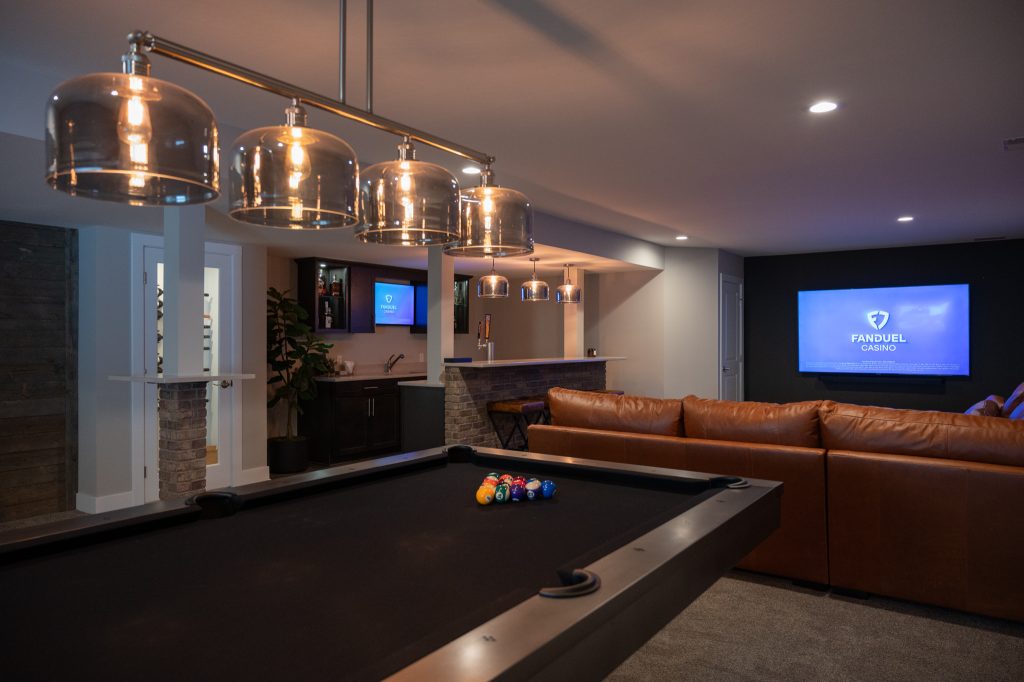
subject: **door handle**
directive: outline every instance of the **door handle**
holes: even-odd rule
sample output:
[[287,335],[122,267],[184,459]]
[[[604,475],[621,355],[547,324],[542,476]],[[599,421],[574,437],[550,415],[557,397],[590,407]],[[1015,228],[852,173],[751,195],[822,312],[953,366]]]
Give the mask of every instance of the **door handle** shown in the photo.
[[729,367],[723,366],[722,369],[722,371],[730,371],[731,368]]
[[233,386],[233,380],[223,380],[217,383],[218,386],[223,389],[228,388]]

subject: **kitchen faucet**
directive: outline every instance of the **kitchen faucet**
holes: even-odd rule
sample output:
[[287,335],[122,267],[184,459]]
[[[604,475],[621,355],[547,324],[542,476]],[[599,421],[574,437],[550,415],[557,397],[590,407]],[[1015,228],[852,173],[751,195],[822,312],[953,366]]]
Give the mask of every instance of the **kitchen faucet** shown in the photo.
[[397,363],[397,362],[405,357],[404,353],[396,355],[393,353],[385,363],[385,374],[390,374],[392,369]]

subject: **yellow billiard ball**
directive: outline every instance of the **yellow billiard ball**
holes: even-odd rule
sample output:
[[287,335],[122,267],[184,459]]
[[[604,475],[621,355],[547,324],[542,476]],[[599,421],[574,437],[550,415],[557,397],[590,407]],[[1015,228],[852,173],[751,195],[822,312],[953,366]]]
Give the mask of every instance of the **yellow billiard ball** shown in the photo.
[[480,486],[476,492],[476,501],[481,505],[488,505],[494,500],[494,488],[487,486]]

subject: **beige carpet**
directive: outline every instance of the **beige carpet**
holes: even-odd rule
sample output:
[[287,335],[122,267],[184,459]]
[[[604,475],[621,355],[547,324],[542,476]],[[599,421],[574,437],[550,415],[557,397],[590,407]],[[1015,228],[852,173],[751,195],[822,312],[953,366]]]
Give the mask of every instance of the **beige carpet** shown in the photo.
[[1024,625],[876,597],[864,600],[795,587],[787,581],[736,571],[725,576],[609,676],[612,682],[667,680],[815,680],[913,681],[920,680],[1024,680]]

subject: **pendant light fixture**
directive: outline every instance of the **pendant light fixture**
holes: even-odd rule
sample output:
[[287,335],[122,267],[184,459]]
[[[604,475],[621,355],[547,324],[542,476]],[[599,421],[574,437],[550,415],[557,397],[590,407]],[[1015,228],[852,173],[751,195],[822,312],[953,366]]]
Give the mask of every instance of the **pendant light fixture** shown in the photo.
[[556,302],[567,304],[579,304],[582,300],[582,291],[581,287],[572,283],[569,273],[569,268],[573,267],[573,264],[565,264],[565,274],[564,283],[556,288]]
[[61,83],[48,100],[46,120],[47,181],[51,187],[72,195],[139,205],[185,205],[211,201],[219,196],[219,168],[217,127],[213,112],[200,98],[177,85],[150,77],[150,59],[140,51],[144,34],[136,32],[129,35],[130,49],[122,58],[122,73],[92,73]]
[[445,247],[445,253],[454,256],[487,257],[503,257],[530,254],[534,249],[532,222],[532,207],[524,194],[515,190],[494,185],[494,174],[491,168],[491,159],[480,173],[480,186],[464,191],[462,195],[461,234],[458,241]]
[[257,128],[242,134],[232,145],[233,156],[230,168],[230,215],[237,220],[258,225],[296,229],[311,229],[351,227],[358,223],[358,162],[353,148],[335,135],[307,127],[307,113],[296,97],[285,110],[286,125]]
[[356,231],[356,235],[364,242],[409,246],[438,245],[453,242],[459,237],[459,189],[457,179],[442,166],[416,160],[415,148],[406,135],[398,146],[399,160],[374,164],[363,171],[360,187],[363,223]]
[[497,298],[507,298],[509,294],[509,284],[507,279],[503,276],[496,274],[494,258],[492,256],[492,269],[490,274],[482,277],[478,281],[477,292],[478,298],[496,299]]
[[549,287],[547,283],[538,279],[536,272],[536,262],[540,259],[536,257],[531,257],[530,260],[533,264],[533,274],[530,280],[524,282],[521,286],[521,300],[526,302],[549,301]]

